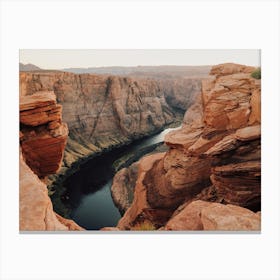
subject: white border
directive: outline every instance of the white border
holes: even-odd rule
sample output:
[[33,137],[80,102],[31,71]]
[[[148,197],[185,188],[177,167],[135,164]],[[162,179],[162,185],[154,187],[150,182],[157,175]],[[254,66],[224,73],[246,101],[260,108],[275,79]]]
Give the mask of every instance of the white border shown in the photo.
[[[0,271],[2,279],[180,279],[280,279],[279,269],[279,185],[279,65],[279,1],[179,1],[125,2],[107,1],[102,2],[78,1],[61,2],[49,1],[22,1],[1,1],[1,151],[0,155],[1,165],[1,262]],[[241,48],[262,49],[262,219],[262,233],[258,235],[213,235],[76,235],[72,234],[50,235],[19,235],[18,229],[18,123],[18,52],[20,48],[195,48]]]

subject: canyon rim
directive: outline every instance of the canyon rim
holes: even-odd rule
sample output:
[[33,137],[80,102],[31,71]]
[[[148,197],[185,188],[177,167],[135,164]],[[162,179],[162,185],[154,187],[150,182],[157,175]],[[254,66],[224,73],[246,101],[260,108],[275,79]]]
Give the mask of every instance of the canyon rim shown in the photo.
[[[19,63],[19,113],[20,117],[19,146],[20,151],[19,198],[19,228],[20,232],[41,231],[76,231],[99,230],[105,232],[132,231],[173,232],[220,231],[227,232],[246,231],[259,232],[261,228],[261,70],[260,65],[225,60],[210,64],[200,60],[198,64],[167,64],[163,63],[138,66],[119,65],[83,67],[73,63],[73,67],[47,68],[32,61],[28,64]],[[25,50],[20,51],[20,61],[24,61]]]

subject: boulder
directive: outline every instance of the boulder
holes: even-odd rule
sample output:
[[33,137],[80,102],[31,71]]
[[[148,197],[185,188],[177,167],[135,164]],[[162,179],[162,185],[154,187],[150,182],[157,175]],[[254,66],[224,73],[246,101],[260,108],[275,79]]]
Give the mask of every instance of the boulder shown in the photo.
[[188,204],[177,214],[172,217],[166,224],[164,228],[166,230],[178,230],[182,231],[197,230],[222,231],[259,231],[261,228],[261,221],[259,213],[255,213],[245,208],[233,205],[225,205],[218,203],[209,202],[198,200],[192,202]]
[[233,205],[225,205],[217,203],[212,203],[207,207],[201,210],[201,219],[203,226],[204,230],[209,230],[232,231],[261,231],[261,222],[260,215],[249,210],[248,209]]

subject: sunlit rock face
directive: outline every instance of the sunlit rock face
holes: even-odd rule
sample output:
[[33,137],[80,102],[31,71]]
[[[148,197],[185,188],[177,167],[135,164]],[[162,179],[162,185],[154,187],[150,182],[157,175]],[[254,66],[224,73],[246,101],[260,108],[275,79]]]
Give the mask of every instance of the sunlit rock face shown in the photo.
[[22,152],[27,163],[38,176],[43,177],[53,173],[56,173],[59,169],[63,158],[63,154],[68,134],[68,129],[66,124],[62,122],[62,107],[56,103],[56,98],[54,92],[38,92],[30,96],[20,96],[20,114],[21,136],[21,144]]
[[52,92],[37,92],[30,96],[20,96],[20,152],[19,165],[20,169],[19,186],[20,193],[19,204],[20,208],[19,215],[20,216],[19,227],[20,231],[71,230],[84,230],[75,223],[75,222],[65,219],[54,212],[51,200],[48,195],[47,187],[43,180],[45,176],[58,172],[62,161],[68,133],[67,125],[62,122],[61,105],[56,104],[56,95]]
[[53,209],[52,203],[48,195],[47,187],[30,168],[25,162],[21,154],[19,164],[20,171],[19,184],[20,193],[19,202],[19,229],[22,231],[55,231],[84,230],[79,226],[72,220],[65,219],[54,212]]
[[[259,211],[261,202],[261,166],[260,162],[261,158],[260,93],[260,81],[251,77],[251,73],[255,68],[236,64],[223,64],[213,67],[210,73],[212,77],[207,80],[202,81],[201,95],[196,98],[196,102],[189,108],[184,117],[182,128],[166,135],[165,142],[170,148],[165,154],[154,155],[140,160],[138,175],[135,186],[134,199],[130,207],[119,222],[118,227],[122,229],[129,229],[141,221],[150,220],[158,229],[168,225],[166,229],[183,229],[239,230],[260,230],[260,216],[249,210]],[[186,219],[181,212],[190,203],[197,200],[201,200],[202,210],[191,210]],[[227,220],[222,219],[226,212],[231,218]],[[175,223],[180,220],[180,226]],[[209,211],[203,210],[206,206]],[[198,212],[201,218],[197,219]],[[241,221],[238,217],[245,218]]]
[[114,177],[111,189],[112,198],[115,204],[118,208],[121,213],[125,213],[126,211],[130,206],[133,200],[133,197],[134,189],[138,173],[138,162],[135,162],[127,168],[124,168],[117,172]]
[[198,200],[196,200],[187,205],[180,213],[176,215],[169,220],[164,228],[166,230],[206,230],[233,231],[237,230],[248,231],[256,231],[260,230],[261,226],[261,218],[259,213],[255,213],[245,208],[233,205],[225,205],[218,203],[214,203]]

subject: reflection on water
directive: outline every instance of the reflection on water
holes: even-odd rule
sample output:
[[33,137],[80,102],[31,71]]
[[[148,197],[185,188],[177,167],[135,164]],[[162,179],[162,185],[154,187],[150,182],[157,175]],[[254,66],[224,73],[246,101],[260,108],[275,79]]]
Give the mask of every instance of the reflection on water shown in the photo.
[[118,210],[115,206],[111,198],[111,194],[110,190],[112,182],[111,178],[102,188],[95,192],[91,193],[87,195],[82,198],[79,205],[72,213],[72,218],[80,224],[88,229],[97,229],[101,228],[105,226],[114,226],[121,216]]
[[115,161],[120,158],[129,153],[133,153],[142,149],[158,143],[163,142],[165,134],[175,129],[173,128],[169,128],[155,135],[145,139],[137,141],[132,144],[125,147],[119,148],[90,160],[81,166],[79,171],[74,174],[67,179],[64,184],[68,191],[66,195],[72,208],[71,218],[84,228],[90,230],[97,230],[103,227],[110,226],[115,226],[121,217],[119,212],[113,202],[110,191],[114,174],[112,166]]

